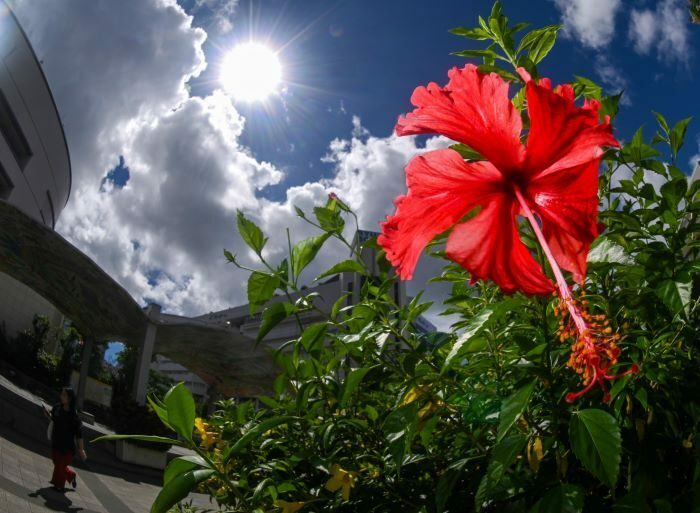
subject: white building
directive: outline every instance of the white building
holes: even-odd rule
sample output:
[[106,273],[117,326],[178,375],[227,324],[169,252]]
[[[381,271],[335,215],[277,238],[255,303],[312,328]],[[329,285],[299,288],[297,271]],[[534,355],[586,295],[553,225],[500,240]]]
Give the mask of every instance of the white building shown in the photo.
[[[40,64],[19,24],[4,0],[0,0],[0,201],[8,202],[42,224],[53,229],[60,214],[68,199],[71,186],[71,170],[68,149],[57,109]],[[63,316],[52,304],[23,284],[4,273],[0,273],[0,324],[10,336],[30,327],[35,314],[45,314],[54,325],[62,325]]]
[[205,401],[208,397],[208,392],[209,386],[198,376],[183,366],[161,355],[156,354],[150,368],[164,374],[175,382],[183,382],[192,394],[198,403]]

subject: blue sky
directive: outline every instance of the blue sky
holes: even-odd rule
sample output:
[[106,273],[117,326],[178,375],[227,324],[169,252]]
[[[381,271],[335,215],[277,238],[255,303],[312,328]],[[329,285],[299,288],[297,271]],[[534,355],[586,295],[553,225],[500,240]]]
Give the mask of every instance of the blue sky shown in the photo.
[[[306,0],[302,2],[273,0],[263,1],[241,0],[236,7],[231,33],[211,37],[203,47],[212,57],[241,40],[262,40],[281,50],[280,56],[289,80],[288,92],[276,101],[270,101],[264,109],[255,104],[239,107],[249,123],[242,139],[260,158],[269,159],[287,170],[286,179],[263,193],[279,200],[290,185],[297,185],[330,172],[319,160],[327,151],[329,139],[346,137],[354,114],[373,135],[387,136],[399,114],[410,109],[409,98],[415,86],[432,81],[444,84],[447,68],[464,65],[466,60],[449,53],[474,47],[475,42],[448,34],[447,29],[460,25],[475,26],[479,15],[487,16],[491,7],[490,1],[442,0],[435,2],[397,0],[367,1]],[[605,4],[617,4],[611,36],[600,36],[606,42],[596,47],[596,40],[568,30],[541,67],[541,73],[558,82],[570,81],[575,74],[597,80],[612,94],[624,88],[626,99],[616,123],[619,138],[629,138],[640,125],[646,125],[649,136],[654,128],[652,109],[662,113],[670,120],[700,114],[695,77],[699,71],[697,52],[700,27],[686,26],[688,52],[678,52],[652,46],[644,53],[634,49],[636,40],[630,36],[633,12],[649,12],[660,19],[659,2],[611,2]],[[535,27],[562,23],[562,5],[549,0],[503,1],[504,12],[513,22],[528,21]],[[214,66],[191,83],[193,92],[208,92],[216,80]],[[691,125],[688,143],[680,156],[683,163],[699,151],[694,136],[700,132],[700,119]],[[182,4],[205,26],[210,20],[211,10],[193,8],[194,0]],[[587,12],[578,15],[584,31]],[[591,26],[599,22],[593,17]]]
[[[448,69],[468,62],[449,53],[469,48],[474,43],[447,33],[451,27],[476,25],[478,15],[489,15],[491,2],[459,0],[119,0],[59,2],[52,0],[10,0],[43,66],[65,128],[72,164],[73,188],[55,229],[102,267],[142,305],[155,300],[168,313],[195,315],[246,303],[246,274],[225,263],[223,248],[236,252],[246,265],[257,265],[234,229],[237,208],[255,220],[270,237],[266,251],[271,262],[282,260],[287,248],[286,227],[295,242],[315,232],[295,216],[295,205],[308,211],[334,191],[357,211],[362,229],[377,230],[380,221],[393,210],[392,199],[405,191],[403,168],[416,154],[447,144],[446,140],[392,136],[396,117],[409,110],[412,89],[433,80],[444,85]],[[615,125],[619,138],[627,140],[642,123],[651,137],[654,129],[653,109],[673,120],[695,115],[678,163],[690,173],[690,159],[699,154],[700,109],[693,77],[698,77],[700,28],[689,23],[685,0],[505,0],[503,11],[513,22],[528,21],[535,27],[560,23],[564,26],[556,47],[539,68],[557,84],[580,74],[602,83],[610,94],[626,90],[626,99]],[[278,94],[261,104],[245,104],[221,91],[218,76],[222,58],[236,43],[257,40],[278,51],[285,78]],[[347,255],[339,246],[328,245],[302,278],[309,280]],[[422,259],[407,290],[415,295],[440,268],[440,262]],[[430,285],[425,297],[440,302],[446,290]],[[430,320],[440,325],[433,308]]]

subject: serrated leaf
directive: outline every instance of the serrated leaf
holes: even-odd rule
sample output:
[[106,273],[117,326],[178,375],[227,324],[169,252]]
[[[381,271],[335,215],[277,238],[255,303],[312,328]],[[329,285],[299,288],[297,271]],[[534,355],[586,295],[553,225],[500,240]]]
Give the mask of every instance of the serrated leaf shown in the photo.
[[634,261],[627,253],[624,248],[608,238],[602,238],[595,247],[590,250],[587,259],[587,263],[606,263],[630,265],[634,263]]
[[669,138],[672,155],[675,157],[678,153],[683,145],[688,125],[692,119],[690,117],[677,122],[671,130]]
[[279,278],[275,275],[258,271],[254,271],[249,277],[247,288],[247,293],[249,305],[249,310],[251,315],[255,314],[261,308],[274,296],[276,290],[280,284]]
[[656,294],[674,315],[682,312],[687,316],[689,311],[692,287],[692,282],[684,283],[671,280],[664,280],[655,290]]
[[238,210],[237,213],[237,224],[240,235],[244,241],[255,253],[260,254],[268,239],[264,237],[264,235],[260,228],[252,221],[246,218],[242,211]]
[[301,272],[311,263],[324,243],[330,236],[327,232],[323,234],[305,239],[296,244],[292,250],[291,259],[291,269],[293,277],[296,279],[300,276]]
[[555,31],[547,31],[542,34],[542,36],[535,40],[531,46],[528,56],[534,64],[537,64],[544,59],[551,50],[556,42],[557,32]]
[[684,176],[683,178],[679,178],[668,181],[661,186],[660,191],[663,198],[665,199],[668,206],[675,210],[677,209],[679,201],[684,198],[687,190],[687,181]]
[[484,503],[489,497],[502,478],[506,471],[515,461],[519,453],[523,451],[527,442],[526,437],[521,435],[512,435],[505,438],[494,447],[491,458],[487,467],[487,471],[479,485],[475,498],[476,511],[481,511]]
[[256,343],[258,343],[276,326],[290,315],[296,311],[296,308],[291,304],[287,302],[276,302],[268,306],[264,311],[262,315],[261,322],[256,339]]
[[482,40],[489,39],[490,35],[482,28],[479,27],[475,28],[458,27],[449,30],[450,33],[456,35],[464,37],[475,40]]
[[497,438],[497,442],[500,442],[508,432],[517,419],[523,412],[527,405],[534,389],[535,381],[522,387],[503,401],[500,412],[499,423]]
[[529,513],[582,513],[584,505],[584,491],[580,486],[563,483],[556,486],[550,490],[530,509]]
[[355,273],[366,274],[364,269],[362,265],[355,260],[351,260],[349,259],[336,264],[326,271],[317,276],[314,280],[319,280],[326,277],[345,272],[351,272]]
[[612,489],[614,489],[618,478],[621,455],[621,439],[620,428],[615,418],[607,412],[597,409],[587,409],[576,412],[572,417],[569,428],[569,434],[572,450],[587,470]]
[[339,210],[325,207],[315,207],[314,212],[320,227],[325,231],[332,233],[341,233],[343,230],[345,222]]

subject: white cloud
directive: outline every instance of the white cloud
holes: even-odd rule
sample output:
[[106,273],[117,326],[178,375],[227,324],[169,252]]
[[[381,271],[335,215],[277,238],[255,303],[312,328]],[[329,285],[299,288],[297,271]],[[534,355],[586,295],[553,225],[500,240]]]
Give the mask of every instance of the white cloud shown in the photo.
[[224,34],[230,32],[233,28],[233,24],[232,20],[239,2],[239,0],[196,0],[192,11],[196,13],[204,7],[210,11],[212,16],[213,26],[218,32]]
[[[698,150],[697,153],[690,158],[688,163],[690,171],[696,179],[700,179],[700,133],[696,137]],[[697,170],[697,175],[693,172]]]
[[596,72],[607,94],[617,94],[624,91],[620,103],[624,105],[631,105],[631,97],[629,92],[628,81],[617,66],[610,61],[607,56],[603,54],[596,55]]
[[628,36],[634,45],[635,50],[641,54],[648,54],[654,51],[660,60],[669,60],[687,64],[691,51],[689,40],[689,19],[687,11],[687,3],[682,0],[662,0],[656,4],[655,10],[646,9],[642,10],[633,9],[630,16],[630,23]]
[[[392,199],[405,191],[403,168],[410,158],[426,149],[413,138],[374,137],[354,117],[351,139],[332,141],[326,161],[334,166],[334,177],[288,189],[285,200],[277,202],[261,198],[257,190],[282,179],[282,173],[273,164],[259,161],[238,141],[246,122],[228,98],[218,91],[203,98],[190,96],[185,83],[207,66],[202,47],[207,33],[192,26],[192,20],[174,0],[94,0],[85,3],[17,0],[14,7],[42,61],[64,122],[72,159],[73,185],[71,199],[61,215],[57,230],[92,258],[140,302],[147,298],[162,304],[167,312],[195,315],[245,302],[246,275],[226,264],[221,250],[226,247],[250,263],[248,251],[235,233],[235,209],[240,208],[256,219],[271,238],[266,251],[271,260],[280,259],[287,246],[285,227],[290,227],[293,241],[309,236],[314,230],[294,215],[294,204],[309,212],[333,190],[358,210],[361,228],[377,230],[379,221],[393,209]],[[117,164],[122,155],[131,174],[125,188],[101,187],[104,175]],[[310,272],[323,270],[348,254],[340,246],[330,244]],[[408,290],[414,293],[437,269],[438,262],[425,260]],[[427,149],[445,146],[446,141],[435,137],[427,142]],[[440,296],[434,287],[428,295]],[[65,26],[81,27],[67,32]]]
[[634,43],[635,50],[641,54],[646,54],[650,51],[656,35],[656,31],[657,27],[654,12],[647,10],[639,10],[633,9],[630,15],[629,37]]
[[564,34],[576,39],[589,48],[599,49],[607,45],[613,38],[615,31],[615,17],[621,6],[621,0],[553,0],[561,13],[564,30]]

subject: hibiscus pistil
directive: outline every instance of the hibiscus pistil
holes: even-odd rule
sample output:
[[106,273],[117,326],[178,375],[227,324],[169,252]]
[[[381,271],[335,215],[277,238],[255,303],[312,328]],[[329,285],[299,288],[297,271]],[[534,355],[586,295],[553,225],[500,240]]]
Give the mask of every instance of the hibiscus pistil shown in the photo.
[[612,380],[637,371],[638,367],[635,363],[626,371],[617,375],[608,374],[609,369],[616,365],[620,351],[616,344],[620,337],[618,333],[613,333],[608,321],[604,315],[592,315],[586,310],[587,302],[580,302],[575,299],[563,274],[547,243],[538,223],[518,187],[514,187],[514,191],[523,213],[529,222],[554,274],[560,298],[560,306],[554,309],[557,314],[568,312],[572,326],[566,326],[563,317],[560,327],[560,337],[562,341],[573,339],[571,354],[567,365],[575,370],[581,376],[585,386],[581,391],[567,394],[565,399],[570,403],[586,393],[597,383],[604,392],[604,401],[608,401],[610,396],[605,386],[605,381]]

